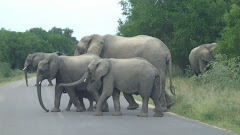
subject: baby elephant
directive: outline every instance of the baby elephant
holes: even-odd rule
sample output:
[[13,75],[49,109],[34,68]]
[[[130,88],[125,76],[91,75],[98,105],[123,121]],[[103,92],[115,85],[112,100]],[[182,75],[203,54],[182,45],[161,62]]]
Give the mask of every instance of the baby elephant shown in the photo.
[[[77,96],[81,106],[83,107],[83,110],[86,110],[85,105],[84,106],[83,98],[85,98],[89,100],[89,104],[90,104],[89,108],[87,110],[89,111],[93,111],[94,106],[93,105],[93,101],[95,101],[93,97],[89,92],[85,91],[83,91],[75,90],[75,92]],[[73,103],[72,102],[70,98],[69,101],[67,108],[64,110],[69,111],[70,111],[70,109]]]
[[83,80],[88,83],[96,81],[102,78],[103,84],[103,90],[101,95],[97,103],[96,111],[94,115],[98,116],[102,115],[102,110],[103,104],[112,94],[113,98],[115,111],[113,113],[114,116],[122,115],[120,108],[120,103],[119,99],[120,91],[130,94],[139,94],[142,98],[143,103],[141,112],[137,116],[144,117],[148,117],[148,106],[149,96],[153,99],[155,106],[155,112],[154,117],[161,117],[165,114],[162,113],[162,108],[159,101],[160,92],[157,88],[157,83],[161,83],[161,78],[160,82],[156,82],[156,78],[160,77],[158,70],[154,66],[144,59],[142,58],[119,59],[115,59],[111,58],[112,59],[101,59],[97,61],[92,61],[88,66],[87,72],[85,74],[77,83],[82,83]]

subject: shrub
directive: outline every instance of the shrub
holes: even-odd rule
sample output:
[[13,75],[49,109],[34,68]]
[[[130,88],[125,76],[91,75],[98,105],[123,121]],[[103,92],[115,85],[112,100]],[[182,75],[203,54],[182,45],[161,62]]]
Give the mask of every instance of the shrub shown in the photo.
[[194,76],[190,78],[194,83],[209,85],[213,85],[217,87],[215,88],[223,88],[227,87],[234,88],[239,88],[240,84],[239,85],[240,77],[240,64],[239,62],[240,58],[238,57],[233,58],[229,59],[226,55],[217,54],[219,55],[216,55],[216,60],[208,64],[208,66],[210,69],[205,73],[198,76]]
[[1,62],[0,63],[0,78],[3,78],[10,77],[11,72],[10,65],[9,63]]

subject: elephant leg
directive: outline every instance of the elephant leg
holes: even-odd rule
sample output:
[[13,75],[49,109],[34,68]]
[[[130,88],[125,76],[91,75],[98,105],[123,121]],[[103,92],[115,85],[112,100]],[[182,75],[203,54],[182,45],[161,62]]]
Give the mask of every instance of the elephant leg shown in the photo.
[[129,110],[133,110],[139,107],[139,106],[135,101],[132,95],[132,94],[123,93],[124,96],[127,101],[128,101],[129,105],[127,108]]
[[202,60],[200,60],[199,63],[200,72],[203,73],[207,72],[206,71],[206,68],[207,62]]
[[83,110],[86,110],[83,100],[83,97],[79,96],[78,99],[80,103],[81,108],[83,108]]
[[164,113],[163,115],[163,109],[160,103],[159,98],[159,92],[156,86],[155,86],[151,95],[151,97],[154,103],[155,107],[155,112],[153,116],[156,117],[163,117]]
[[93,111],[93,100],[91,96],[90,98],[88,98],[90,106],[89,107],[87,110],[89,111]]
[[104,82],[102,83],[106,85],[103,85],[103,91],[98,101],[97,100],[97,105],[96,110],[94,114],[96,116],[101,116],[102,114],[103,104],[106,103],[107,99],[112,95],[114,86],[113,84],[113,80],[111,78],[107,80],[102,81]]
[[165,92],[165,98],[167,103],[167,107],[168,109],[171,108],[171,107],[174,103],[171,98],[165,90],[164,94]]
[[[98,88],[99,88],[97,84],[97,82],[90,84],[87,86],[87,91],[91,94],[94,99],[95,99],[96,103],[98,103],[100,96],[99,91],[98,93]],[[107,101],[106,101],[103,106],[103,110],[104,112],[108,112],[109,110]]]
[[[160,102],[163,108],[166,109],[167,109],[166,106],[167,106],[167,102],[165,96],[165,89],[166,81],[166,77],[165,73],[160,74],[162,75],[161,83],[162,84],[156,83],[157,84],[157,88],[159,91],[160,95],[159,100],[160,98]],[[158,83],[160,81],[158,77],[156,80]],[[162,91],[160,91],[160,86],[161,88]]]
[[49,78],[48,81],[49,82],[48,86],[53,86],[53,84],[51,80]]
[[122,115],[121,111],[120,110],[120,101],[119,99],[120,93],[121,92],[115,89],[114,90],[112,96],[113,97],[114,105],[115,112],[112,113],[113,116],[118,116]]
[[55,87],[55,94],[54,107],[51,111],[54,112],[59,112],[62,110],[59,109],[60,105],[60,101],[62,93],[62,90],[57,87],[57,84]]
[[84,110],[84,109],[80,104],[78,101],[78,99],[75,92],[74,88],[70,88],[70,87],[66,89],[68,94],[69,94],[71,102],[75,105],[77,109],[75,110],[78,112],[80,112]]
[[[157,88],[162,87],[162,91],[160,91],[160,102],[162,106],[164,111],[166,111],[168,107],[170,108],[174,103],[171,98],[168,94],[165,89],[166,85],[166,72],[161,72],[162,77],[161,81],[161,85],[160,87],[158,82],[157,84]],[[159,80],[158,78],[157,81]]]
[[69,98],[69,102],[67,108],[64,110],[69,111],[70,111],[70,110],[72,103],[70,99]]
[[142,102],[143,102],[142,106],[142,110],[141,111],[138,115],[140,117],[148,117],[148,105],[149,97],[146,97],[142,96]]

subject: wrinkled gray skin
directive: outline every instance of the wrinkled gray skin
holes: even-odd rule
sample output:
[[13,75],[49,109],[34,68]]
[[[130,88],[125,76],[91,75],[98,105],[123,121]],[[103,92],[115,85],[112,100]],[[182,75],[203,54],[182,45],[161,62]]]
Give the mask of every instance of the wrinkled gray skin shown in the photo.
[[189,55],[189,59],[190,63],[192,69],[196,76],[197,75],[200,73],[205,73],[207,69],[206,68],[207,64],[212,61],[214,60],[214,58],[212,54],[212,52],[216,46],[217,44],[215,43],[211,43],[213,44],[204,44],[193,49],[192,50]]
[[[149,62],[142,58],[119,59],[115,59],[111,58],[112,59],[103,59],[96,61],[92,61],[88,66],[87,72],[85,78],[89,82],[94,82],[99,80],[103,80],[103,91],[97,104],[96,111],[94,115],[98,116],[102,115],[102,106],[105,101],[112,95],[113,97],[115,112],[113,112],[113,115],[116,116],[122,115],[120,108],[119,95],[121,91],[128,94],[139,94],[142,98],[143,103],[141,112],[137,116],[144,117],[148,117],[148,106],[149,96],[153,99],[155,106],[155,112],[154,117],[163,117],[162,109],[161,105],[159,101],[160,94],[156,84],[162,83],[156,78],[160,78],[158,70]],[[82,79],[72,84],[75,84],[82,83]],[[68,84],[68,86],[74,86],[71,84]],[[61,85],[66,86],[66,83]]]
[[[44,110],[48,112],[49,110],[46,109],[43,103],[41,95],[41,83],[43,80],[48,78],[52,80],[52,79],[56,78],[55,93],[54,108],[50,111],[54,112],[60,112],[59,105],[60,107],[60,101],[63,89],[57,86],[61,83],[70,83],[78,80],[82,78],[84,75],[90,62],[94,60],[98,60],[101,58],[97,56],[92,54],[88,54],[77,56],[57,56],[56,54],[52,54],[51,56],[39,62],[37,72],[37,83],[38,81],[37,89],[39,102],[41,106]],[[83,106],[81,106],[76,95],[76,94],[75,90],[86,91],[87,91],[94,97],[95,101],[98,101],[100,95],[98,91],[101,85],[101,81],[95,81],[95,82],[87,84],[86,83],[72,87],[65,88],[70,97],[70,99],[77,109],[76,111],[81,111],[85,110]],[[106,103],[105,110],[103,111],[108,111],[107,105]]]
[[[133,37],[123,37],[119,36],[107,35],[102,36],[95,34],[90,36],[86,36],[81,39],[76,47],[75,54],[73,55],[80,55],[86,53],[92,53],[97,55],[103,58],[112,58],[121,59],[137,57],[141,57],[145,59],[158,69],[162,78],[161,85],[158,84],[158,89],[161,86],[164,92],[161,96],[160,100],[163,107],[170,107],[174,104],[170,97],[165,90],[167,72],[169,71],[170,85],[170,89],[173,94],[175,94],[174,88],[172,84],[171,77],[172,60],[170,51],[164,43],[160,40],[156,38],[148,36],[142,35],[137,36]],[[128,95],[124,94],[125,97],[129,103],[128,109],[134,109],[138,107],[137,103],[133,99],[132,95]]]
[[[62,55],[66,55],[65,54],[58,51],[57,52],[51,53],[45,53],[39,52],[31,54],[28,55],[25,61],[23,70],[25,73],[25,78],[27,87],[28,85],[27,71],[27,67],[30,65],[33,65],[31,66],[36,67],[41,60],[45,59],[51,55],[52,54],[57,54],[58,56]],[[50,79],[48,79],[49,83],[49,86],[53,86],[53,85]]]

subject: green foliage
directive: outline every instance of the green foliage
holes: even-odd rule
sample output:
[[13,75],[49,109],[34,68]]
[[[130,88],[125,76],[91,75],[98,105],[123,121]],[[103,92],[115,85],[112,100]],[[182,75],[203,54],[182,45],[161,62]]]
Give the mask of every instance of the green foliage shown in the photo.
[[224,28],[225,24],[222,20],[224,13],[229,10],[232,4],[237,1],[216,0],[218,1],[212,0],[207,1],[205,0],[187,0],[183,1],[169,0],[165,1],[159,0],[150,0],[146,1],[138,0],[122,0],[118,3],[122,6],[123,15],[126,15],[126,20],[119,20],[118,35],[127,36],[134,36],[143,34],[148,35],[159,38],[167,45],[171,52],[173,58],[173,62],[178,65],[181,69],[185,69],[188,64],[188,56],[190,52],[193,48],[202,44],[215,42],[220,36],[220,32]]
[[25,32],[20,32],[8,31],[2,28],[0,31],[0,62],[9,63],[11,69],[22,69],[23,67],[24,62],[28,54],[38,52],[44,52],[48,53],[51,52],[60,51],[68,55],[73,55],[75,46],[78,42],[75,37],[72,37],[73,30],[67,28],[65,29],[57,28],[55,27],[48,31],[48,32],[44,30],[41,28],[33,28]]
[[10,77],[10,71],[11,73],[10,64],[9,63],[1,62],[0,63],[0,78],[5,78]]
[[219,53],[225,54],[231,57],[231,58],[233,57],[240,56],[240,6],[235,4],[233,4],[231,9],[230,12],[226,12],[224,15],[223,19],[226,24],[226,26],[223,30],[221,34],[221,38],[218,41],[219,44],[217,48]]
[[216,87],[216,89],[222,89],[227,87],[230,88],[240,88],[240,83],[239,85],[240,79],[240,57],[233,58],[229,59],[228,58],[226,55],[220,55],[220,54],[215,56],[216,58],[216,60],[212,62],[208,65],[211,69],[206,72],[206,73],[191,77],[191,80],[197,84],[203,84],[212,85]]
[[23,75],[23,72],[21,70],[17,69],[13,70],[10,68],[10,64],[9,63],[1,62],[0,63],[0,83],[6,78],[13,77],[21,75]]

